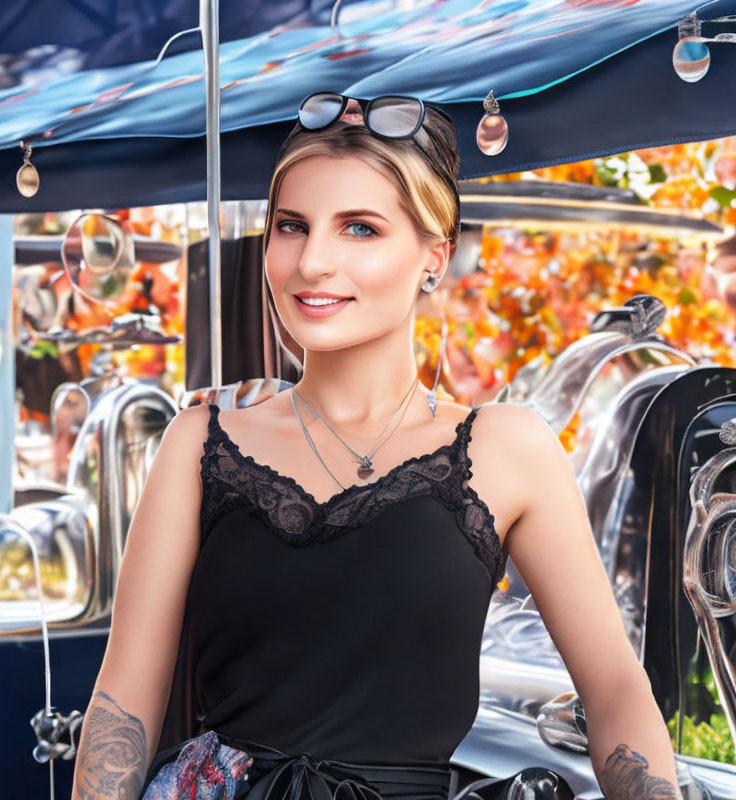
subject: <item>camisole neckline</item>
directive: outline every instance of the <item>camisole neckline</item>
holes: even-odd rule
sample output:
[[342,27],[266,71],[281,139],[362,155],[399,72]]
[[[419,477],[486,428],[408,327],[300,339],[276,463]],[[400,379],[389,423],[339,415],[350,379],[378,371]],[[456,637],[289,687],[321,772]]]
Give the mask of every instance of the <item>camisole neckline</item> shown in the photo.
[[472,422],[480,406],[473,406],[466,416],[455,425],[453,440],[428,452],[407,458],[373,481],[365,484],[354,484],[338,491],[324,501],[320,501],[301,484],[292,477],[283,473],[269,465],[258,461],[249,454],[244,454],[239,446],[222,426],[219,420],[219,406],[211,403],[210,436],[214,430],[224,444],[241,464],[247,464],[261,471],[266,475],[286,483],[296,491],[302,499],[311,504],[315,510],[323,512],[335,504],[341,502],[351,495],[364,490],[376,490],[396,477],[398,473],[410,466],[427,462],[442,453],[450,453],[458,449],[461,440],[461,436]]
[[507,554],[502,547],[494,525],[495,517],[469,481],[472,477],[472,461],[468,453],[472,422],[481,406],[476,404],[456,426],[453,440],[429,452],[408,458],[371,483],[350,485],[321,503],[295,479],[242,452],[218,421],[219,407],[211,403],[208,434],[200,462],[203,493],[200,515],[201,534],[203,544],[216,523],[226,515],[240,509],[246,509],[262,521],[272,533],[291,545],[300,546],[329,541],[365,524],[378,514],[418,497],[430,496],[455,513],[459,527],[486,566],[494,584],[502,577]]

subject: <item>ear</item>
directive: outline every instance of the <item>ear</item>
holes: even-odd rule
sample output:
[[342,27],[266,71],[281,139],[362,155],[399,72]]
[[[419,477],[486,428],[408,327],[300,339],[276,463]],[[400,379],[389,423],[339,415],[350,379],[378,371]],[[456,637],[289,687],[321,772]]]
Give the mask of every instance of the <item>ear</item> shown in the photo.
[[430,259],[425,270],[426,272],[437,275],[441,280],[444,275],[450,260],[452,247],[449,240],[444,240],[430,247]]

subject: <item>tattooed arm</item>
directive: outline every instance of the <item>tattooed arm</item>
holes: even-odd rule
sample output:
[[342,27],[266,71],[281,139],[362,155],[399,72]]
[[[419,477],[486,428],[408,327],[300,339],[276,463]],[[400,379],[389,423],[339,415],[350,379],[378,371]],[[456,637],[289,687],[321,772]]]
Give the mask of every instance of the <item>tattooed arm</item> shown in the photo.
[[129,527],[115,593],[110,633],[103,661],[83,723],[75,765],[72,800],[137,800],[159,741],[174,672],[189,582],[199,549],[199,507],[202,500],[199,461],[207,433],[208,407],[202,406],[181,410],[170,422],[159,445]]
[[586,713],[590,753],[601,790],[606,800],[682,800],[677,784],[674,757],[668,731],[651,691],[651,686],[642,669],[638,680],[630,678],[628,684],[620,682],[610,694],[602,690],[588,698]]
[[75,764],[74,784],[77,790],[72,800],[98,800],[102,798],[115,798],[119,800],[134,800],[138,798],[145,778],[147,763],[146,733],[142,722],[136,717],[126,712],[105,691],[95,691],[86,713]]
[[486,404],[476,416],[469,452],[474,468],[471,484],[493,512],[496,531],[532,594],[544,622],[567,667],[586,712],[589,752],[605,800],[680,800],[672,748],[667,728],[651,691],[651,684],[630,643],[590,526],[584,500],[577,484],[572,464],[557,435],[537,412],[527,407],[504,404]]
[[663,778],[653,776],[649,773],[647,759],[624,744],[619,744],[607,760],[599,782],[607,800],[622,800],[633,797],[656,800],[681,800],[681,793],[671,782]]

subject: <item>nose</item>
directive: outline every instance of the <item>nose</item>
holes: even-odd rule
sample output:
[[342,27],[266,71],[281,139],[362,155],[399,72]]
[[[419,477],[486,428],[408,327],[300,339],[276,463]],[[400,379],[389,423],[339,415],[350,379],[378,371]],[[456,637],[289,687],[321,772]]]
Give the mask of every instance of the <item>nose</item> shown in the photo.
[[310,226],[308,234],[304,237],[303,248],[299,260],[299,270],[303,277],[309,280],[317,279],[322,276],[334,274],[334,267],[329,266],[333,260],[333,255],[331,251],[331,237],[328,229],[323,229],[321,224],[315,223]]

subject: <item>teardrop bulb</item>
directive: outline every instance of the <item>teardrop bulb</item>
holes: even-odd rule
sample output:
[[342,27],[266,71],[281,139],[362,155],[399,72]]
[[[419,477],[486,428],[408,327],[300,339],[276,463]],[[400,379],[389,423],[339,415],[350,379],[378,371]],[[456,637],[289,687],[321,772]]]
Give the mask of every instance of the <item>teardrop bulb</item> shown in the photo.
[[476,131],[476,141],[479,148],[485,155],[491,156],[496,155],[503,151],[508,141],[508,124],[502,115],[494,113],[492,114],[486,114],[481,118]]
[[706,43],[687,37],[680,40],[675,47],[673,53],[673,66],[678,76],[686,82],[696,82],[703,78],[709,69],[710,61],[710,53]]
[[40,184],[40,179],[36,168],[29,162],[25,162],[19,169],[16,175],[16,182],[18,190],[22,196],[29,198],[34,196],[38,191]]

